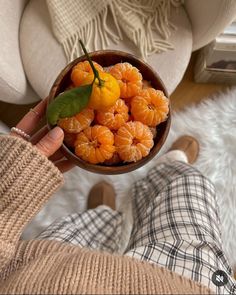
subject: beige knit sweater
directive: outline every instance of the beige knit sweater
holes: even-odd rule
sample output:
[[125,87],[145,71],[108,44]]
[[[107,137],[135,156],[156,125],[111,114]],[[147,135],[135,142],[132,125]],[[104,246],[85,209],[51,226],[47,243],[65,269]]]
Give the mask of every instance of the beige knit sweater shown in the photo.
[[18,138],[9,136],[0,136],[0,175],[1,179],[0,186],[0,294],[79,294],[83,293],[112,294],[210,294],[208,289],[188,279],[182,277],[165,269],[122,256],[92,251],[67,244],[49,241],[18,241],[24,227],[63,182],[63,177],[54,165],[43,156],[30,144]]

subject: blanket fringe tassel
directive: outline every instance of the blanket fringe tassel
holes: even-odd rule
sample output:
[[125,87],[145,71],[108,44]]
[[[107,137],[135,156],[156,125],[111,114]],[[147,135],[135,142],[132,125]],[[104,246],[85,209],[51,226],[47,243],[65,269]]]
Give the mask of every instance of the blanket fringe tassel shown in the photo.
[[[169,19],[171,8],[171,6],[178,7],[184,2],[181,0],[164,0],[166,1],[146,0],[145,7],[140,0],[135,1],[127,0],[112,0],[95,18],[88,22],[86,26],[78,29],[78,31],[71,36],[65,39],[62,43],[67,59],[69,62],[84,54],[78,41],[81,39],[84,43],[89,52],[101,49],[106,49],[109,45],[111,40],[116,44],[123,39],[124,34],[136,45],[142,58],[145,59],[150,55],[154,53],[165,51],[168,49],[173,49],[172,45],[168,40],[172,30],[176,29]],[[107,24],[108,13],[111,13],[115,28],[113,31]],[[134,23],[130,22],[134,19]]]

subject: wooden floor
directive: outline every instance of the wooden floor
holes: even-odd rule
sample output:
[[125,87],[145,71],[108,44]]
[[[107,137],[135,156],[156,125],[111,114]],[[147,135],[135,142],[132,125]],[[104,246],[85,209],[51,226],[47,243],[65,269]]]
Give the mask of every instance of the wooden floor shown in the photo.
[[[189,105],[194,103],[198,103],[206,97],[211,94],[217,91],[225,89],[226,87],[225,85],[211,84],[199,84],[195,83],[193,77],[193,73],[195,62],[198,52],[192,54],[190,63],[183,78],[181,82],[171,96],[172,110],[176,111],[180,110]],[[36,104],[24,105],[16,105],[0,102],[0,120],[10,127],[15,126],[20,119],[29,109]]]
[[191,104],[196,104],[198,103],[212,94],[219,91],[224,90],[228,87],[227,85],[195,83],[194,80],[194,67],[198,52],[196,52],[192,54],[192,55],[190,63],[181,82],[171,96],[171,100],[172,110],[177,111],[182,109],[187,106]]

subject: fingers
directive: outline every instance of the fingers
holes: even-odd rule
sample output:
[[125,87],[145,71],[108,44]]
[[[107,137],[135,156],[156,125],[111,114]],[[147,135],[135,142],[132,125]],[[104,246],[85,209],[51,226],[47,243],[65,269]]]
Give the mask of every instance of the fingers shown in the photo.
[[42,127],[37,133],[36,133],[31,137],[30,142],[33,144],[35,144],[45,136],[49,131],[49,130],[47,126]]
[[54,163],[55,166],[63,173],[67,172],[68,171],[74,167],[76,166],[69,160],[62,160],[62,161]]
[[48,99],[47,98],[43,100],[25,115],[22,119],[16,126],[19,129],[25,132],[26,134],[31,135],[31,134],[36,127],[39,122],[46,112],[47,102]]
[[62,129],[58,126],[48,132],[36,145],[40,152],[46,156],[49,157],[52,155],[59,149],[63,142],[64,137],[64,133]]
[[[38,142],[49,132],[49,130],[47,126],[45,126],[41,128],[37,133],[32,136],[30,142],[35,145]],[[64,159],[64,157],[63,153],[59,150],[57,150],[49,159],[53,162],[61,160],[63,157]]]
[[[63,142],[64,137],[64,133],[62,129],[58,126],[48,132],[47,126],[42,127],[37,133],[33,135],[30,141],[38,148],[41,153],[50,158],[51,161],[56,161],[55,166],[57,166],[59,170],[63,173],[71,169],[75,166],[70,160],[62,160],[64,156],[59,149]],[[28,134],[32,133],[35,128],[37,124],[43,116],[45,112],[47,104],[47,99],[39,103],[34,109],[35,112],[31,111],[27,113],[23,119],[18,123],[16,127],[22,130]]]

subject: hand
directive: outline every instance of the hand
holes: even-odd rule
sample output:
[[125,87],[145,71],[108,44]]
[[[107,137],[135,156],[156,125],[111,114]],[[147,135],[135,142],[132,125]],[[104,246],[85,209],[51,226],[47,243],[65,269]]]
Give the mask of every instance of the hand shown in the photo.
[[[30,142],[35,145],[38,150],[47,157],[57,166],[59,170],[63,173],[69,170],[75,166],[70,160],[65,159],[63,154],[61,153],[60,148],[63,142],[64,136],[64,132],[60,127],[56,127],[49,131],[46,125],[34,135],[33,132],[40,120],[44,117],[46,110],[47,103],[47,99],[42,100],[34,109],[29,111],[17,125],[16,127],[32,137],[30,137]],[[22,137],[13,131],[10,134],[13,136]]]

